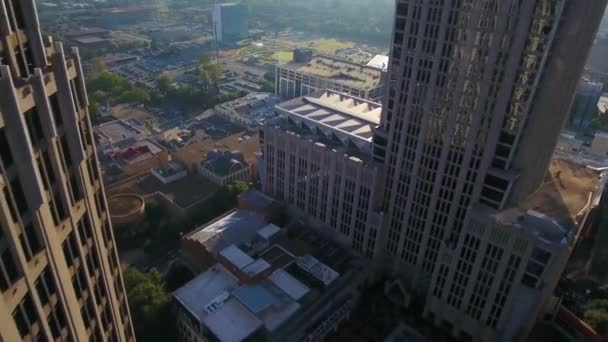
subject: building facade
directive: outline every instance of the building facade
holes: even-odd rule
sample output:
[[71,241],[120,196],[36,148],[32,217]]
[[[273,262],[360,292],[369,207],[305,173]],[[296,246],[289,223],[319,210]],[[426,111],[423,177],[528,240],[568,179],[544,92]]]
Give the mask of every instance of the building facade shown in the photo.
[[276,66],[275,92],[286,100],[296,98],[327,89],[380,103],[384,94],[385,73],[377,68],[361,65],[327,56],[315,56],[300,63],[296,62],[288,64]]
[[603,84],[584,79],[579,82],[574,100],[570,111],[568,124],[570,129],[578,130],[582,130],[590,128],[592,120],[599,114],[598,103],[602,95]]
[[248,6],[242,3],[224,3],[215,6],[213,14],[213,20],[216,37],[218,42],[223,43],[235,43],[240,40],[248,38]]
[[0,2],[0,117],[0,291],[3,295],[0,301],[0,339],[4,341],[133,341],[134,337],[103,187],[101,180],[87,107],[87,97],[78,50],[65,51],[60,43],[42,40],[34,0],[12,0]]
[[[527,202],[549,180],[561,185],[560,171],[548,178],[553,151],[562,128],[588,53],[606,5],[604,0],[586,2],[549,0],[525,1],[464,1],[426,2],[399,0],[396,5],[388,89],[382,121],[374,139],[376,160],[385,164],[384,212],[386,218],[383,237],[387,254],[387,272],[403,279],[404,287],[413,293],[426,295],[425,316],[451,335],[474,341],[511,341],[525,338],[532,325],[550,303],[553,290],[584,220],[575,213],[568,219],[555,219],[561,211],[570,212],[560,202],[568,202],[568,193],[552,194],[561,200],[530,207]],[[584,195],[590,196],[599,190],[591,186]],[[582,215],[589,208],[584,204],[579,210]]]
[[260,131],[260,140],[262,153],[259,165],[262,188],[265,193],[283,201],[322,227],[330,227],[324,233],[360,254],[372,258],[379,252],[378,235],[382,222],[382,215],[375,211],[380,185],[381,166],[373,161],[371,154],[372,129],[379,123],[381,105],[328,90],[279,104],[276,108],[280,118],[263,126]]

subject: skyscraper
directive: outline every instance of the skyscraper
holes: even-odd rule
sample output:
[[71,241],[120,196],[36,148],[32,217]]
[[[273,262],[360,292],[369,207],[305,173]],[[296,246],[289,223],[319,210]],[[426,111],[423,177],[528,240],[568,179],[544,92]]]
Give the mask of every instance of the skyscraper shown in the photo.
[[221,43],[235,43],[248,37],[248,6],[242,3],[225,3],[215,5],[213,16],[214,29],[215,31],[217,41]]
[[77,49],[66,52],[61,44],[42,39],[34,0],[5,0],[0,3],[0,290],[0,341],[130,341],[134,340],[125,293],[102,182],[100,177],[87,107],[88,103],[80,61]]
[[591,128],[592,120],[599,115],[598,105],[602,92],[603,84],[584,79],[579,82],[577,89],[575,98],[570,109],[568,125],[570,129],[577,130],[583,130]]
[[[376,160],[385,164],[385,241],[390,263],[388,272],[403,278],[410,292],[427,294],[424,315],[453,335],[472,340],[507,341],[521,339],[546,306],[571,250],[585,207],[578,213],[562,198],[571,165],[566,162],[551,163],[552,154],[606,4],[606,0],[577,1],[567,0],[468,0],[428,1],[398,0],[396,7],[388,90],[381,125],[374,138]],[[557,183],[559,191],[550,195],[544,193],[544,184]],[[536,195],[559,199],[554,202],[534,200]],[[561,212],[573,213],[562,219]]]

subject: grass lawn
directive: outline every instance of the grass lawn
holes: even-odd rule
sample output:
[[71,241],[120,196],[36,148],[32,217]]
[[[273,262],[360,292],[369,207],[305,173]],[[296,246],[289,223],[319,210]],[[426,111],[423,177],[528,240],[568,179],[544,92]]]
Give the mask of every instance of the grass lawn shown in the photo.
[[281,52],[277,52],[272,55],[272,58],[276,60],[280,63],[283,64],[291,62],[293,59],[293,52],[291,51],[279,51]]
[[344,41],[338,41],[334,39],[320,39],[312,42],[311,48],[322,54],[331,55],[335,55],[336,51],[342,49],[351,48],[355,46],[354,42]]

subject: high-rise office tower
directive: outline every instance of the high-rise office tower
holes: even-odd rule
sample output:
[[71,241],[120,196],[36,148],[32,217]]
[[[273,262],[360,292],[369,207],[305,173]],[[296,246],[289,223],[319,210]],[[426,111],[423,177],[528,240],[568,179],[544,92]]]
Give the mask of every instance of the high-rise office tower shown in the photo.
[[2,0],[0,4],[0,294],[0,341],[134,341],[125,293],[102,182],[100,177],[87,107],[87,98],[78,51],[65,52],[61,44],[42,39],[34,0]]
[[602,95],[603,83],[593,82],[587,79],[582,79],[578,85],[575,98],[570,109],[568,127],[574,130],[583,130],[591,128],[592,120],[599,115],[598,103]]
[[551,162],[553,150],[568,113],[571,101],[606,4],[606,0],[450,0],[442,1],[398,0],[396,7],[388,90],[381,125],[374,140],[376,160],[385,163],[385,238],[391,273],[402,276],[409,291],[427,294],[424,315],[450,333],[469,340],[510,341],[524,337],[546,306],[571,250],[586,207],[573,206],[569,198],[563,198],[570,177],[577,178],[567,162]]
[[240,40],[248,38],[248,6],[242,3],[223,3],[215,5],[213,13],[213,21],[216,38],[219,43],[235,43]]

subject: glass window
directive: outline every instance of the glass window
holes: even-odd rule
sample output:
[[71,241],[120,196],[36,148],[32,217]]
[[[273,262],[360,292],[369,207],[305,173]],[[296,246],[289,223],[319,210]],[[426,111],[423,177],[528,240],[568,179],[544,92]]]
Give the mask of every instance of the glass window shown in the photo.
[[0,128],[0,158],[5,168],[12,166],[13,162],[13,157],[9,147],[8,141],[5,134],[4,129],[5,128]]

